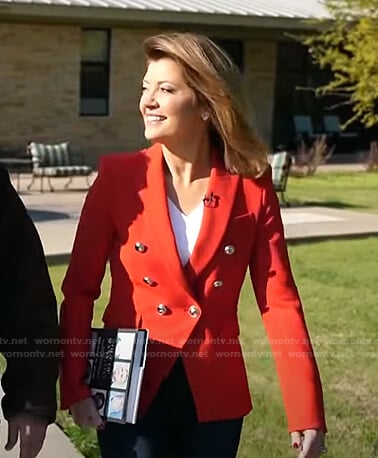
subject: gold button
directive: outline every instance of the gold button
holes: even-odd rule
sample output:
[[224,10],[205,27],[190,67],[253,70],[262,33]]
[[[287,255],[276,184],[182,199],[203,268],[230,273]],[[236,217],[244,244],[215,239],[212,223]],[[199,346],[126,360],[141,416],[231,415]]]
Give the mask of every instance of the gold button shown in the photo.
[[226,245],[224,248],[224,250],[225,254],[230,255],[234,254],[235,250],[235,247],[232,245]]
[[142,253],[146,251],[146,247],[143,243],[139,242],[136,242],[135,244],[135,248],[138,252]]
[[164,304],[159,304],[157,307],[157,312],[161,315],[165,315],[168,311],[168,309],[166,305]]
[[223,286],[223,281],[219,280],[217,280],[213,282],[214,289],[215,288],[219,288]]
[[194,305],[191,305],[188,310],[189,313],[191,317],[195,318],[199,316],[200,315],[200,311],[198,307]]
[[143,279],[144,282],[150,286],[152,286],[156,285],[156,282],[151,278],[147,276],[146,275]]

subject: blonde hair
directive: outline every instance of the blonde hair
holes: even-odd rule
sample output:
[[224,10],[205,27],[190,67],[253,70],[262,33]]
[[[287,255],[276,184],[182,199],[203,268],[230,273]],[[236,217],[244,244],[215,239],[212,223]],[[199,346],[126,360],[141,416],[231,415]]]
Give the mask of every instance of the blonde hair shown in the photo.
[[258,139],[248,124],[241,105],[241,76],[239,71],[225,52],[207,37],[189,33],[170,33],[151,36],[144,41],[144,49],[147,61],[153,61],[165,57],[171,58],[182,66],[188,85],[194,90],[200,103],[209,111],[210,119],[210,138],[212,146],[220,151],[224,164],[230,172],[253,178],[261,176],[268,166],[266,146]]

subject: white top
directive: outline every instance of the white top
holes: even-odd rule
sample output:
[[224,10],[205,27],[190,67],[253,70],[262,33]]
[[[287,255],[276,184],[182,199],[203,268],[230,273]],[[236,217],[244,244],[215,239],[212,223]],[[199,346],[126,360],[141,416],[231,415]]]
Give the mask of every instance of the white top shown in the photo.
[[175,237],[178,252],[182,265],[185,265],[193,251],[196,241],[198,237],[202,221],[204,208],[204,204],[202,201],[187,215],[180,211],[170,198],[168,198],[168,204],[171,222]]

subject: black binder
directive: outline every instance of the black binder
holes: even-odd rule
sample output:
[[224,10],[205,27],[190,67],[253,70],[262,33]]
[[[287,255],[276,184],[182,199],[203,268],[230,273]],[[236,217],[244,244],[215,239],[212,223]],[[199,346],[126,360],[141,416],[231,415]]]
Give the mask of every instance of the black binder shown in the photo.
[[87,377],[87,381],[91,388],[93,398],[96,403],[100,416],[106,421],[120,423],[136,423],[138,407],[147,351],[148,329],[118,329],[92,328],[91,348],[89,355],[89,365]]

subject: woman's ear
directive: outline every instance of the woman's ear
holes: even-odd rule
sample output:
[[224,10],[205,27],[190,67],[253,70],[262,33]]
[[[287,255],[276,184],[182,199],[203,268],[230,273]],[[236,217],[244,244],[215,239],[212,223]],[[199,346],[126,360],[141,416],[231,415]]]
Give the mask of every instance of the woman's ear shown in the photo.
[[201,118],[205,123],[209,118],[209,113],[207,111],[203,111],[201,114]]

